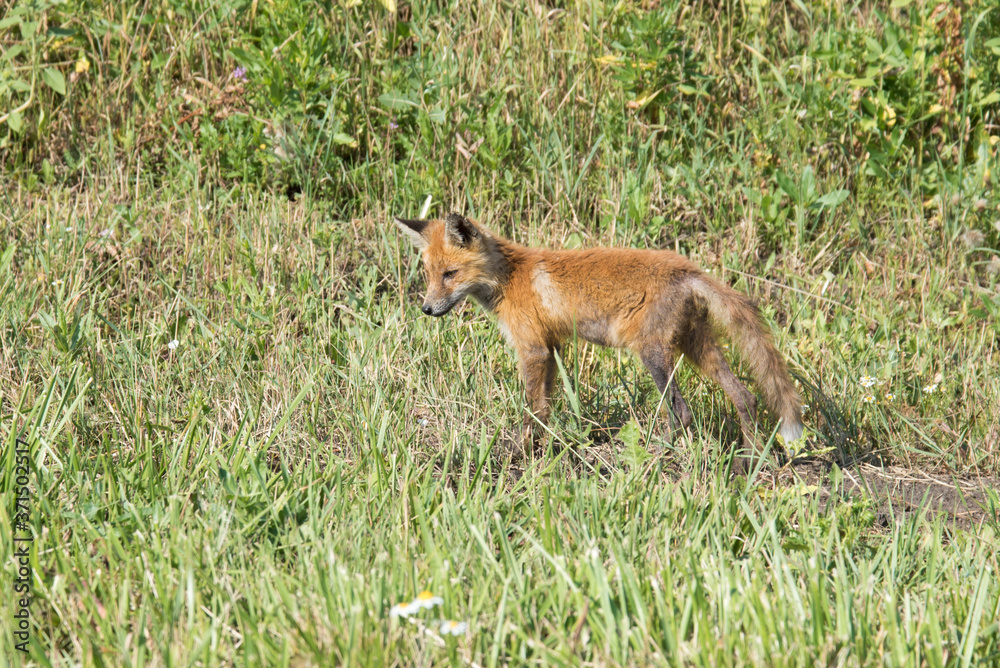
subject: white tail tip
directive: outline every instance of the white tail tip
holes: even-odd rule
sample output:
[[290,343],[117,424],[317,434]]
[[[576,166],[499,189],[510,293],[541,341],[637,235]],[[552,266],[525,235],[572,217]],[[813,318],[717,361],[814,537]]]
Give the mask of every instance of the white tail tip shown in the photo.
[[787,444],[798,440],[803,436],[804,428],[801,423],[782,424],[779,432],[782,438]]

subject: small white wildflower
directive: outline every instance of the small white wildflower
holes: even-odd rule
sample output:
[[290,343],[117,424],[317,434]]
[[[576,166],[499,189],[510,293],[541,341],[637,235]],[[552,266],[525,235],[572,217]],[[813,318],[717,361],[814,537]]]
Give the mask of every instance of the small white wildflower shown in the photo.
[[418,420],[418,425],[422,427],[426,427],[429,423],[429,422],[427,418],[422,418]]
[[467,631],[468,625],[466,622],[461,622],[450,620],[445,620],[441,622],[440,631],[443,635],[447,635],[458,636],[462,635]]
[[890,392],[885,394],[885,399],[888,401],[892,401],[895,399],[895,395]]
[[176,350],[179,346],[179,341],[175,339],[168,343],[168,347],[171,351]]
[[72,226],[68,226],[65,231],[67,232],[71,232],[73,231],[73,227]]
[[60,286],[65,282],[61,279],[57,279],[51,282],[53,287],[58,287]]
[[874,396],[868,395],[870,396],[867,396],[862,399],[862,403],[870,404],[875,402],[875,400]]
[[871,387],[876,384],[876,379],[868,375],[864,375],[860,378],[859,382],[861,386],[866,388]]
[[923,388],[923,392],[927,394],[930,394],[935,392],[939,384],[935,383],[931,383],[933,384],[928,385]]
[[429,591],[424,590],[409,604],[417,609],[429,609],[444,603],[442,597],[435,596]]
[[412,603],[401,603],[393,606],[390,610],[390,617],[396,618],[397,617],[407,617],[417,611],[417,608],[413,607]]

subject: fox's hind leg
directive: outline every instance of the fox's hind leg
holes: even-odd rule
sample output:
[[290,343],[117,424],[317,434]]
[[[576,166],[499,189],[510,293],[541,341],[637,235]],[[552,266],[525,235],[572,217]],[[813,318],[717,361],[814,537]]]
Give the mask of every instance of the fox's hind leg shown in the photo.
[[668,407],[673,418],[678,420],[682,428],[686,428],[691,424],[693,417],[689,408],[681,394],[675,378],[671,378],[674,373],[674,358],[673,351],[664,346],[653,346],[640,352],[640,358],[653,378],[659,392],[662,396],[665,391],[669,391],[668,400]]
[[757,401],[754,396],[733,373],[728,365],[705,317],[702,315],[693,319],[687,331],[683,333],[678,342],[681,349],[693,364],[697,366],[703,373],[718,382],[735,406],[738,414],[744,439],[747,444],[755,444],[756,405]]

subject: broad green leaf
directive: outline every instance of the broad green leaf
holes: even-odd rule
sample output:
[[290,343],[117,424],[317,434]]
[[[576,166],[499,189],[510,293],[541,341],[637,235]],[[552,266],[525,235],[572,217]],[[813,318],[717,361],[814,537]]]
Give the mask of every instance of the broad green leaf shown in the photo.
[[37,317],[44,327],[48,329],[54,329],[57,324],[55,318],[53,317],[45,311],[39,310],[37,313]]
[[804,202],[809,202],[814,198],[816,193],[815,188],[815,180],[814,171],[811,165],[807,165],[804,169],[800,180],[801,184],[800,188],[801,192],[801,196]]
[[993,104],[1000,102],[1000,91],[993,91],[986,96],[982,99],[978,101],[975,105],[977,107]]
[[17,246],[15,242],[11,242],[5,250],[0,255],[0,275],[5,275],[7,272]]
[[642,433],[641,428],[636,420],[634,418],[621,428],[618,434],[618,438],[621,439],[626,447],[633,447],[637,445]]
[[811,208],[818,210],[826,209],[833,210],[842,203],[849,197],[849,191],[845,189],[838,189],[830,192],[820,197],[813,203]]
[[20,134],[23,128],[23,120],[20,112],[12,111],[9,115],[7,121],[10,128],[16,133]]
[[775,173],[775,178],[779,186],[795,203],[799,203],[800,195],[799,190],[789,177],[782,172],[779,171]]
[[334,143],[342,145],[357,146],[357,142],[356,139],[345,133],[341,132],[336,132],[332,137]]
[[278,72],[277,76],[273,76],[269,88],[269,94],[271,102],[277,106],[280,106],[285,96],[285,89],[283,79]]
[[10,48],[6,49],[3,53],[0,53],[0,62],[12,60],[17,56],[24,50],[24,46],[20,44],[13,44]]
[[778,215],[778,203],[774,197],[769,194],[763,197],[761,204],[764,217],[767,221],[772,222],[776,220]]
[[625,447],[622,453],[622,459],[634,468],[641,466],[653,456],[641,445],[642,430],[637,421],[633,418],[619,431],[618,436],[623,442]]
[[43,81],[52,89],[61,95],[66,96],[66,84],[64,76],[59,70],[49,67],[44,70],[42,74]]
[[415,108],[419,106],[415,101],[397,91],[391,91],[391,92],[380,95],[378,101],[391,110],[403,110],[411,108]]
[[872,58],[880,58],[884,52],[880,43],[871,37],[866,35],[864,39]]
[[255,60],[246,50],[236,47],[229,48],[230,55],[240,64],[247,64],[251,59]]
[[22,21],[20,24],[20,29],[23,40],[29,40],[35,33],[38,27],[38,21]]

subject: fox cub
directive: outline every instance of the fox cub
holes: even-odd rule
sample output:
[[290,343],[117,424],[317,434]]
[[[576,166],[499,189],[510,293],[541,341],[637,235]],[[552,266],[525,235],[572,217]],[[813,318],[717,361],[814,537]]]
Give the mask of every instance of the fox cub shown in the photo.
[[496,235],[460,214],[451,213],[442,220],[395,220],[396,224],[421,252],[428,285],[422,312],[440,318],[469,295],[497,317],[501,332],[517,353],[530,411],[525,417],[525,428],[530,434],[535,419],[547,420],[556,367],[554,352],[574,334],[595,344],[631,349],[647,368],[677,419],[687,428],[693,416],[671,376],[677,352],[720,384],[737,409],[744,435],[752,441],[757,400],[730,370],[713,333],[713,327],[724,330],[739,348],[772,411],[781,419],[780,434],[787,443],[802,437],[801,400],[757,310],[747,297],[709,277],[688,259],[670,251],[605,248],[555,251],[525,247]]

